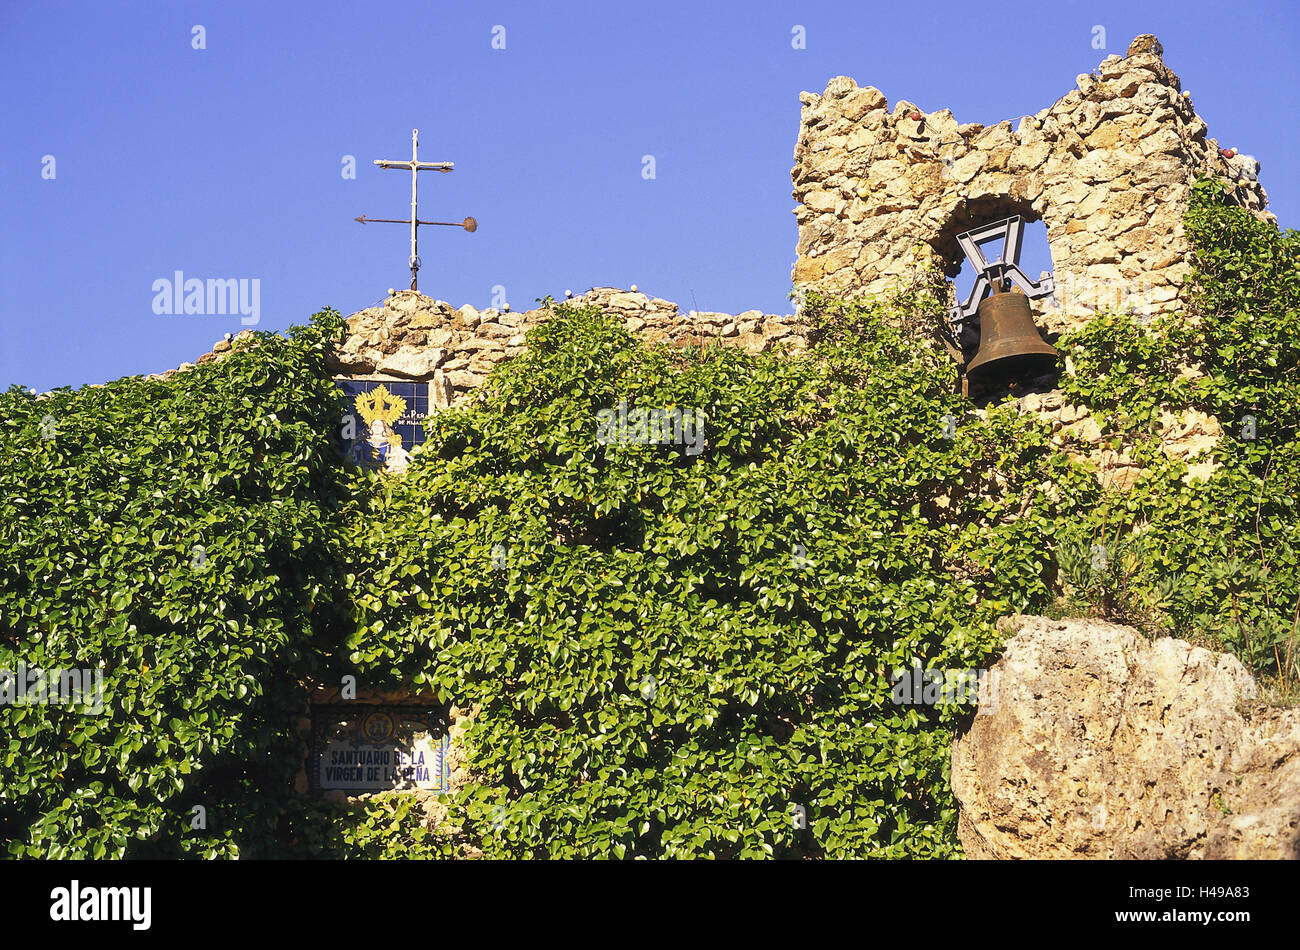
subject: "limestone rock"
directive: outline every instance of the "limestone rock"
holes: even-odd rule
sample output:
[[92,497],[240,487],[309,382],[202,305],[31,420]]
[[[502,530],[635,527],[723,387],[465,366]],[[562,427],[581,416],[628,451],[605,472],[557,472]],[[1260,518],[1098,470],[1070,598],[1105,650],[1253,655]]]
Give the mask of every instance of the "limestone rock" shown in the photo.
[[486,381],[485,377],[462,369],[460,370],[454,370],[446,373],[446,379],[452,386],[458,389],[476,388],[482,385]]
[[1300,708],[1278,709],[1256,704],[1256,685],[1237,659],[1171,638],[1149,641],[1130,628],[1099,621],[1012,617],[998,624],[1010,637],[992,673],[993,686],[967,731],[954,741],[951,784],[960,807],[958,829],[965,852],[972,858],[1300,858]]
[[427,349],[403,349],[382,358],[377,364],[377,372],[414,379],[423,379],[431,376],[443,358],[445,350],[428,347]]
[[1161,56],[1164,50],[1159,40],[1152,34],[1141,34],[1132,41],[1126,53],[1126,57],[1130,57],[1144,53],[1151,53],[1157,56]]

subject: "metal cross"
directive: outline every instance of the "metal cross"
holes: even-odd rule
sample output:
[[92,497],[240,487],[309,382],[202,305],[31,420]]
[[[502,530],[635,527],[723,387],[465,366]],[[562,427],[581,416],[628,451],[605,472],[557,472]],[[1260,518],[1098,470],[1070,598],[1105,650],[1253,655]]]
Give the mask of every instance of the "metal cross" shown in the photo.
[[418,129],[412,129],[412,155],[410,161],[377,160],[373,163],[384,169],[410,169],[412,176],[411,219],[381,219],[367,218],[364,214],[354,220],[363,223],[373,222],[410,224],[410,248],[411,290],[417,290],[417,275],[421,264],[417,251],[418,225],[436,225],[461,227],[470,232],[477,230],[477,221],[472,217],[467,217],[461,222],[422,221],[418,219],[417,206],[417,188],[418,172],[422,170],[435,170],[445,173],[451,172],[455,165],[451,162],[419,162],[418,157]]

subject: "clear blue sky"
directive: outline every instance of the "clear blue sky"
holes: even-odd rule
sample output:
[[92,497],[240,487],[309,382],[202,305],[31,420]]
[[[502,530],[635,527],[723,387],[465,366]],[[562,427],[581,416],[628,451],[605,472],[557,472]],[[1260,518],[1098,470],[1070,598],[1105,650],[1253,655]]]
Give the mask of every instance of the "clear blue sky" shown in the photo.
[[[822,91],[829,77],[844,74],[929,110],[951,107],[959,121],[990,123],[1043,109],[1072,87],[1074,78],[1145,31],[1156,33],[1214,137],[1262,160],[1262,179],[1284,227],[1298,225],[1300,7],[1292,0],[1257,2],[1042,0],[1020,3],[702,3],[390,3],[144,2],[28,3],[0,0],[0,211],[0,387],[77,385],[174,367],[241,326],[239,316],[155,315],[153,281],[173,276],[260,279],[260,329],[280,330],[328,304],[347,314],[409,284],[405,227],[354,222],[356,215],[405,218],[409,208],[409,174],[376,169],[373,159],[409,157],[411,128],[421,131],[421,159],[455,161],[453,174],[422,173],[421,218],[479,218],[480,230],[421,228],[421,290],[457,305],[488,306],[498,284],[516,310],[568,288],[632,284],[691,309],[786,312],[796,237],[790,177],[801,90]],[[642,179],[642,156],[655,156],[656,179]],[[205,27],[206,50],[192,49],[192,26]],[[805,27],[807,49],[792,49],[793,26]],[[347,154],[356,157],[356,179],[340,174]],[[55,156],[55,179],[41,177],[45,155]],[[1106,49],[1092,48],[1095,25],[1106,29]],[[505,27],[505,50],[491,46],[497,25]]]

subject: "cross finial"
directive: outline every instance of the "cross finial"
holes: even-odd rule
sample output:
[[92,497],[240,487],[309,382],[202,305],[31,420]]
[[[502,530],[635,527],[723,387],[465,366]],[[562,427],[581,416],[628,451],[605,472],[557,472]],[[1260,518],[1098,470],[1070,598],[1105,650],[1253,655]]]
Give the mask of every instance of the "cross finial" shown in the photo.
[[418,271],[421,264],[418,254],[418,225],[446,225],[463,227],[471,233],[478,228],[475,218],[467,217],[461,222],[420,221],[418,217],[417,202],[418,172],[424,170],[435,170],[445,173],[454,170],[454,162],[419,162],[418,157],[418,129],[412,129],[412,155],[410,161],[375,160],[374,164],[385,169],[410,169],[412,177],[411,204],[411,216],[410,220],[398,219],[372,219],[363,215],[355,219],[363,224],[372,221],[391,223],[405,223],[410,225],[410,255],[409,264],[412,276],[411,289],[417,290]]

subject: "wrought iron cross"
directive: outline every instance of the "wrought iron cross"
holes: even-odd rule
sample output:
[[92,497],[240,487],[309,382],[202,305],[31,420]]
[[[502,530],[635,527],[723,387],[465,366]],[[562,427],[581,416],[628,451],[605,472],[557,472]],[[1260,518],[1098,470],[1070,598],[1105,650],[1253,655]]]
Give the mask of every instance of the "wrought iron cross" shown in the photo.
[[418,225],[436,225],[461,227],[470,232],[477,230],[477,221],[472,217],[467,217],[461,222],[422,221],[418,219],[417,204],[417,192],[418,172],[424,170],[435,170],[445,173],[451,172],[455,165],[451,162],[419,162],[418,157],[418,129],[412,129],[412,155],[410,161],[377,160],[373,163],[384,169],[410,169],[412,177],[411,219],[381,219],[367,218],[364,214],[354,220],[364,224],[370,222],[410,224],[410,248],[411,290],[417,290],[417,276],[421,264],[418,254]]

